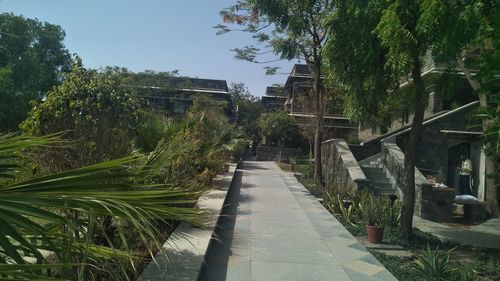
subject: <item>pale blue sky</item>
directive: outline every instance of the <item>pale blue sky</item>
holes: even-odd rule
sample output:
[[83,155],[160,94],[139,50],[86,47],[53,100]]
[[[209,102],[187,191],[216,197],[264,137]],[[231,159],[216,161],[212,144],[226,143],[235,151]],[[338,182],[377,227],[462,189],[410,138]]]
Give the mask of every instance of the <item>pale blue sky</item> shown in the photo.
[[[86,67],[97,68],[108,66],[122,66],[134,71],[152,70],[163,71],[179,70],[181,75],[204,78],[221,79],[231,82],[244,82],[253,94],[259,96],[264,95],[265,87],[275,83],[284,83],[287,75],[266,76],[262,65],[258,65],[234,59],[234,55],[229,49],[243,46],[253,42],[250,35],[234,32],[216,37],[214,26],[221,22],[218,12],[223,8],[235,2],[236,0],[28,0],[0,0],[0,12],[10,12],[60,25],[66,32],[65,46],[72,52],[80,55]],[[290,72],[293,62],[284,61],[274,65],[282,66],[281,72]]]

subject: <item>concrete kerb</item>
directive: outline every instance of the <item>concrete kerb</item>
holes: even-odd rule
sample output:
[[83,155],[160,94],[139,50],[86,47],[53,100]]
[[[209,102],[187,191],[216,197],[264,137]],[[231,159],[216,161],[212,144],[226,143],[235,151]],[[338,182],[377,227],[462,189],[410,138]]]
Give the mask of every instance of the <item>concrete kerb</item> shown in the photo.
[[221,213],[223,208],[227,203],[227,195],[235,177],[236,171],[238,164],[230,163],[229,172],[224,174],[220,186],[216,189],[211,190],[200,197],[197,204],[199,208],[207,212],[207,224],[206,228],[201,228],[184,223],[182,223],[177,227],[163,246],[164,253],[160,252],[155,255],[155,260],[150,262],[137,280],[142,281],[177,280],[197,280],[205,260],[206,251],[216,238],[214,232]]

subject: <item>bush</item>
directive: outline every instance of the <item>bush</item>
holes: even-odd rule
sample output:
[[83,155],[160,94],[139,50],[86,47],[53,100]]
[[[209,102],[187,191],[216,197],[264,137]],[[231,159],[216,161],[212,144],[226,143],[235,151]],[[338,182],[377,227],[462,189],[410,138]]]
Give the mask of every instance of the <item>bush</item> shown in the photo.
[[140,101],[125,84],[121,75],[111,71],[101,73],[83,68],[81,60],[76,57],[71,71],[64,76],[64,82],[49,92],[46,101],[34,107],[26,120],[22,123],[21,127],[25,133],[37,136],[65,132],[64,138],[71,141],[72,147],[68,147],[63,151],[48,151],[41,155],[35,155],[40,166],[51,171],[59,171],[79,167],[125,156],[131,152],[132,145],[140,114]]
[[304,148],[307,147],[307,142],[300,133],[300,130],[294,118],[283,111],[276,111],[262,114],[258,120],[258,126],[262,135],[267,137],[267,145],[275,146],[279,146],[299,148],[300,147]]

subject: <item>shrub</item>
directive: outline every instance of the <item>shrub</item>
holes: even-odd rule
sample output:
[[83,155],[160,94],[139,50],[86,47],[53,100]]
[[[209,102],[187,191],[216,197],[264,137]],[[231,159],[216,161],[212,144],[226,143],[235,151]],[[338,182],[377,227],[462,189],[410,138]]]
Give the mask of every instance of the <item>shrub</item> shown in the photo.
[[65,170],[125,156],[131,152],[132,148],[131,144],[134,137],[140,114],[140,101],[125,84],[121,75],[113,71],[109,71],[101,73],[83,68],[81,60],[76,58],[71,71],[64,76],[64,82],[49,92],[46,101],[34,107],[26,120],[22,123],[21,128],[28,134],[39,136],[61,132],[65,132],[64,138],[71,141],[73,147],[68,147],[63,151],[47,151],[42,155],[36,155],[41,167],[48,169],[48,172]]

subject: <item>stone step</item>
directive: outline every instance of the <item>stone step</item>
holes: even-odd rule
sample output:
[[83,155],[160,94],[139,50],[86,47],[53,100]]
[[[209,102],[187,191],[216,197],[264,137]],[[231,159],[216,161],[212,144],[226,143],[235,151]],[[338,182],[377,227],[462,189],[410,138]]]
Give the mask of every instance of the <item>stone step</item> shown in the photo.
[[364,172],[365,176],[369,179],[376,178],[381,178],[390,179],[385,172]]
[[377,195],[384,196],[392,195],[396,194],[395,190],[372,190],[373,193]]
[[377,184],[392,184],[390,179],[386,177],[368,177],[370,183]]
[[374,188],[383,189],[393,189],[393,185],[390,183],[384,184],[386,183],[370,183],[370,186]]
[[376,168],[373,168],[369,169],[363,169],[363,171],[365,174],[366,175],[378,175],[380,174],[385,176],[386,174],[385,170],[383,169]]
[[363,172],[368,173],[373,173],[371,172],[376,173],[381,172],[385,173],[384,169],[382,168],[384,167],[362,167]]
[[375,168],[379,169],[383,168],[383,165],[379,163],[380,164],[364,164],[360,165],[362,169],[365,168],[372,169],[370,168]]

